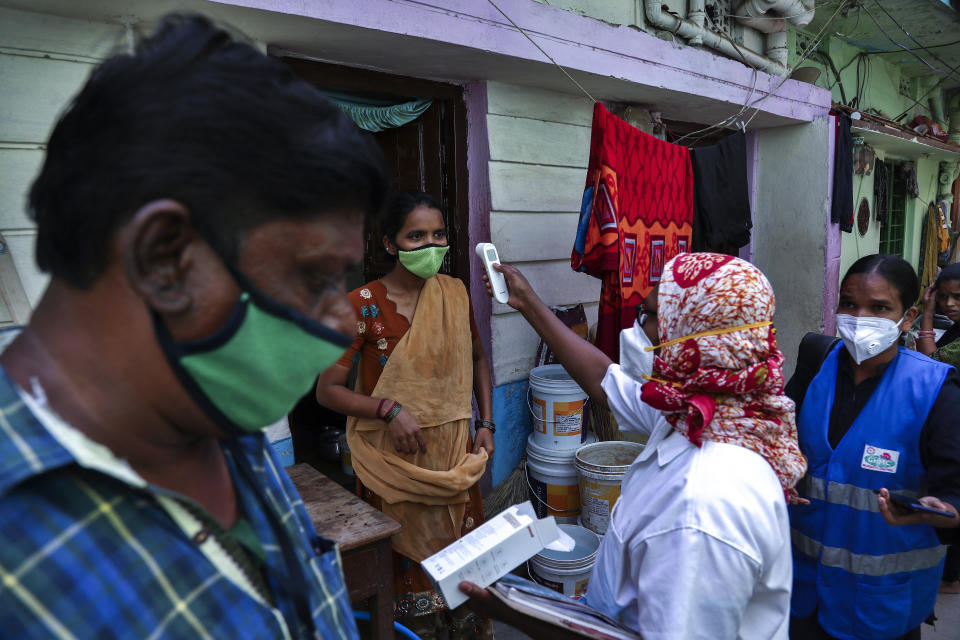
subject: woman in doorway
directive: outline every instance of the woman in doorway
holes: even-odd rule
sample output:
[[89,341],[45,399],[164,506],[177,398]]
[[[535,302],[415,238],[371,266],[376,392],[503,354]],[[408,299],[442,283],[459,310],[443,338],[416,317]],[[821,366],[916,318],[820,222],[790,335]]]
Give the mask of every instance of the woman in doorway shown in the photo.
[[[910,263],[892,255],[871,255],[854,262],[842,280],[836,318],[842,342],[832,349],[807,387],[789,390],[803,404],[797,418],[800,443],[809,465],[790,509],[794,562],[791,637],[800,639],[841,638],[887,639],[920,637],[920,625],[933,613],[943,562],[942,542],[956,538],[960,493],[960,433],[955,428],[956,407],[960,405],[960,387],[955,369],[897,345],[902,329],[912,326],[920,284]],[[890,501],[890,491],[915,497],[924,505],[949,512],[952,517],[903,510]]]
[[[491,638],[489,621],[479,619],[463,607],[449,612],[418,563],[482,523],[482,505],[477,483],[494,448],[489,364],[477,334],[466,288],[460,280],[437,273],[449,248],[443,216],[437,201],[426,193],[408,192],[393,196],[382,240],[385,250],[398,261],[389,274],[348,294],[357,315],[357,338],[342,359],[319,378],[317,401],[348,416],[347,436],[362,498],[402,524],[402,530],[393,537],[395,613],[398,620],[423,638]],[[474,393],[482,420],[476,422],[475,440],[471,442],[470,425]],[[352,364],[358,365],[358,377],[353,391],[345,387]]]
[[[949,364],[955,367],[960,367],[960,264],[953,264],[943,269],[934,283],[925,290],[921,328],[918,333],[917,350],[936,360]],[[948,548],[939,592],[955,594],[960,593],[960,546],[953,545]],[[937,341],[934,330],[934,312],[947,316],[953,323]]]

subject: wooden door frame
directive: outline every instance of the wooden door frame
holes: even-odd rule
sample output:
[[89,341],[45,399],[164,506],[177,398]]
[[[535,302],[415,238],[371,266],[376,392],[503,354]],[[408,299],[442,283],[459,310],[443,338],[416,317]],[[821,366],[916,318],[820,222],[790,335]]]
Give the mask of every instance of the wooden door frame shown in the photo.
[[469,178],[467,160],[467,109],[464,97],[464,87],[459,85],[401,76],[365,69],[292,57],[281,57],[283,61],[300,77],[314,85],[362,93],[372,97],[394,98],[398,97],[421,98],[449,101],[453,109],[448,134],[454,145],[451,154],[453,158],[452,179],[455,186],[453,199],[450,203],[456,221],[458,249],[453,270],[469,289],[472,275],[470,219]]

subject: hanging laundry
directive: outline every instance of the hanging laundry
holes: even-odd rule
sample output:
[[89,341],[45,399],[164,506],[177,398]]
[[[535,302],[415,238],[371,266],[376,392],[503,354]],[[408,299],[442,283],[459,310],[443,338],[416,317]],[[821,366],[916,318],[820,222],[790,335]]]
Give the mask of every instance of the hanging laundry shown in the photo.
[[937,261],[940,268],[945,267],[949,264],[950,230],[947,220],[947,204],[942,201],[936,204],[937,215],[938,253]]
[[746,134],[739,132],[725,138],[715,145],[690,149],[693,172],[694,206],[692,243],[693,251],[708,251],[728,253],[749,243],[752,223],[747,181]]
[[935,204],[931,203],[928,208],[923,221],[920,251],[920,268],[919,275],[922,289],[935,282],[938,271],[938,264],[940,249],[940,217],[938,208]]
[[888,206],[889,194],[889,172],[885,163],[880,161],[875,164],[874,187],[874,210],[876,220],[883,226],[887,225],[889,212]]
[[851,130],[851,120],[849,114],[838,111],[835,115],[835,147],[833,181],[831,219],[832,223],[839,223],[840,230],[848,233],[852,231],[854,210],[853,195],[853,144]]
[[618,355],[620,330],[634,325],[637,307],[659,281],[666,262],[677,254],[690,251],[693,204],[693,179],[689,150],[646,134],[613,115],[598,102],[594,109],[590,157],[577,234],[571,258],[572,268],[602,278],[596,345],[616,362]]
[[914,198],[918,198],[920,194],[917,179],[916,163],[911,161],[908,162],[904,161],[899,166],[899,170],[906,183],[906,188],[907,194]]
[[863,142],[861,137],[859,145],[855,143],[854,166],[854,174],[863,175],[869,176],[873,172],[876,153],[872,146]]

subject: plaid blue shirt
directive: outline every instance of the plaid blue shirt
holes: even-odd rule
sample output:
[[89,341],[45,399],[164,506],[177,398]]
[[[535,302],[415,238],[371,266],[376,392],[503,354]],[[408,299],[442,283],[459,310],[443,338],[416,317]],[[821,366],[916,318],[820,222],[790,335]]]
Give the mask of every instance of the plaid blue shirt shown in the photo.
[[230,560],[200,521],[180,516],[188,511],[169,507],[187,500],[148,483],[106,450],[42,410],[31,410],[5,372],[0,371],[0,637],[21,639],[28,638],[293,638],[354,639],[358,636],[343,578],[339,554],[332,542],[318,537],[292,484],[262,433],[222,441],[243,513],[264,547],[266,558],[262,571],[276,606],[272,606],[243,580],[242,567]]

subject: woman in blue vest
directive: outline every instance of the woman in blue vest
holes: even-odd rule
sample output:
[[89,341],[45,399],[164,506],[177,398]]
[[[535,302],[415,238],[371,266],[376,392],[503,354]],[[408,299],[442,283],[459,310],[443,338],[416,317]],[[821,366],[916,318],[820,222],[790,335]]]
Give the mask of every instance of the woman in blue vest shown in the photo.
[[[842,279],[836,318],[841,341],[831,350],[806,388],[787,388],[798,405],[798,436],[809,467],[790,508],[794,562],[791,637],[803,640],[825,638],[877,640],[920,637],[919,627],[933,612],[947,542],[956,541],[960,500],[960,429],[956,426],[960,400],[960,380],[952,367],[897,345],[902,330],[909,328],[917,315],[918,281],[911,264],[896,256],[872,255],[857,260]],[[953,513],[952,518],[902,510],[889,502],[888,491],[920,498],[925,505]]]

